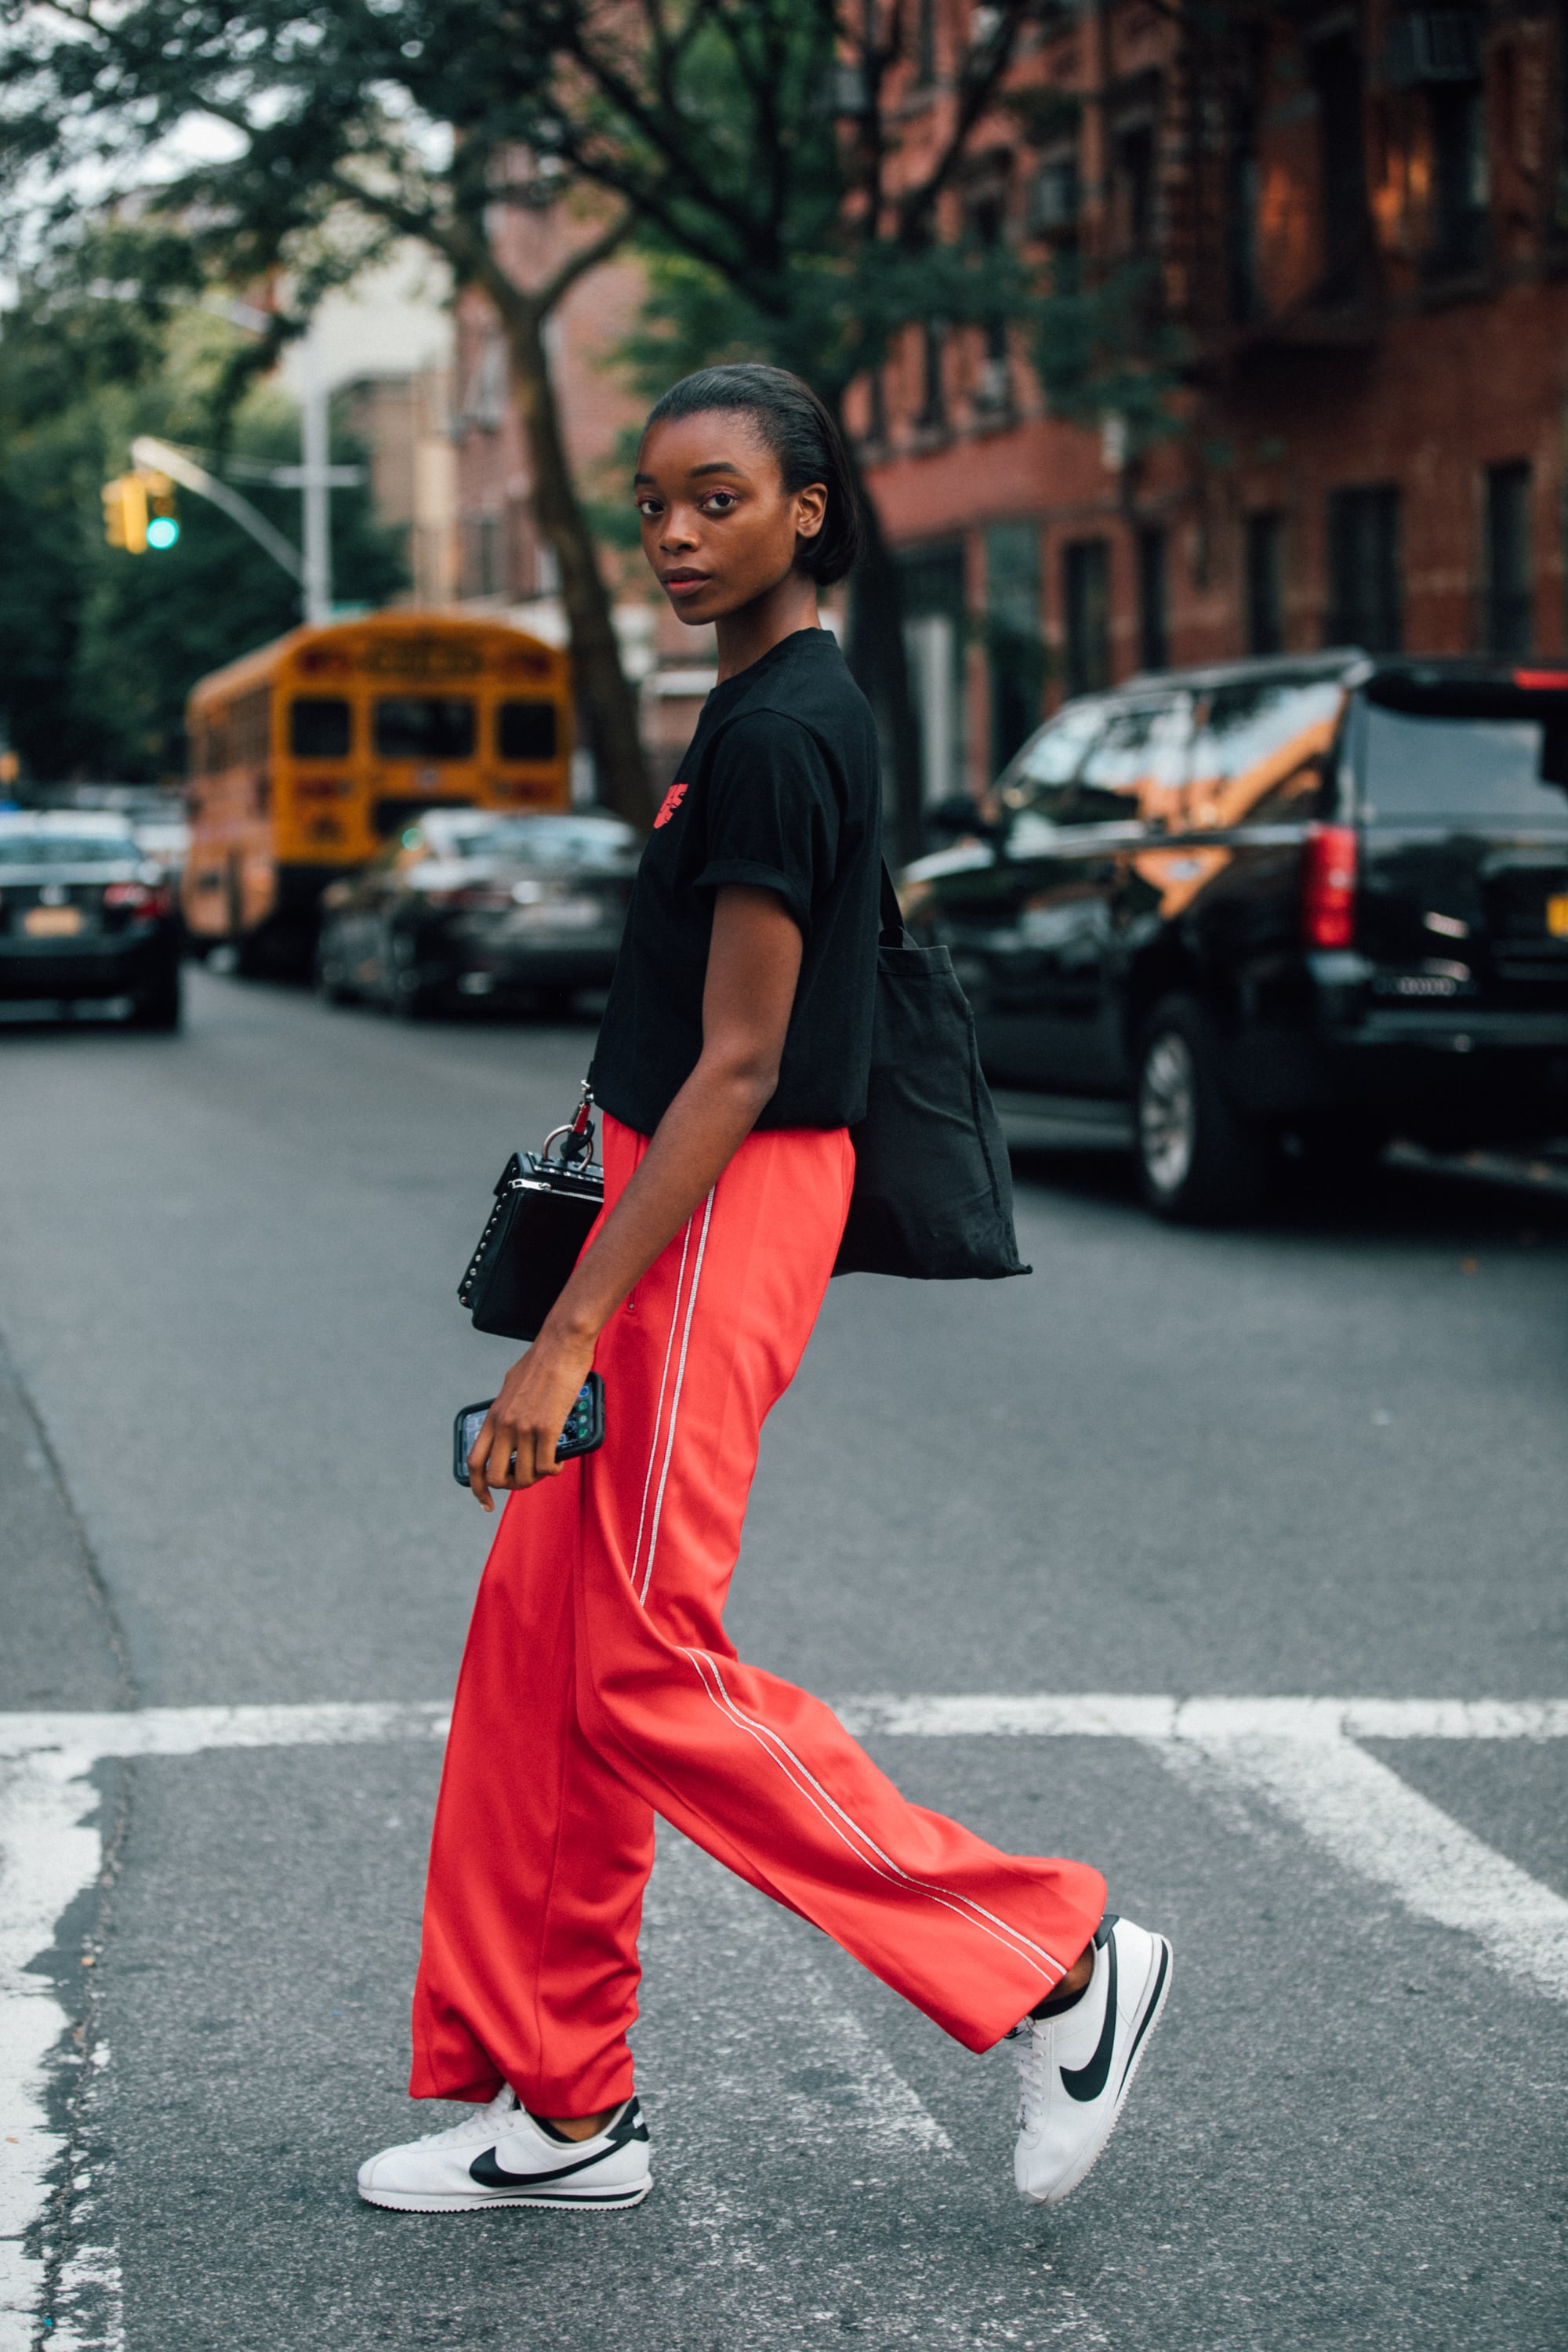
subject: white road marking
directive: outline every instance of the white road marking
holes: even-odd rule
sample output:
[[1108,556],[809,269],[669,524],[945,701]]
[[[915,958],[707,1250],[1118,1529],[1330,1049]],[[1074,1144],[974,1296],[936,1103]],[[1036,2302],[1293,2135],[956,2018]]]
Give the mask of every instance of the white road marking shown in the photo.
[[1352,1740],[1265,1737],[1203,1741],[1208,1758],[1237,1781],[1263,1793],[1343,1866],[1395,1895],[1413,1914],[1473,1936],[1494,1966],[1558,2001],[1568,2002],[1568,1902],[1465,1828]]
[[1278,1696],[1182,1698],[1123,1694],[975,1696],[861,1696],[834,1702],[839,1717],[856,1736],[969,1737],[981,1736],[1127,1738],[1147,1742],[1271,1734],[1294,1738],[1527,1739],[1568,1737],[1568,1700],[1350,1699]]
[[98,1801],[82,1756],[41,1753],[0,1768],[0,2352],[28,2352],[46,2277],[44,2261],[26,2251],[22,2239],[45,2207],[48,2177],[64,2152],[65,2139],[50,2126],[45,2098],[51,2060],[69,2022],[47,1976],[29,1972],[29,1965],[52,1947],[58,1919],[97,1874],[102,1855],[99,1832],[89,1823]]
[[0,1758],[55,1749],[92,1760],[104,1757],[181,1756],[216,1748],[289,1747],[444,1738],[449,1724],[450,1704],[345,1703],[294,1706],[198,1706],[91,1714],[0,1712]]
[[[1568,2003],[1568,1902],[1462,1827],[1355,1744],[1367,1739],[1544,1740],[1568,1738],[1568,1701],[981,1694],[848,1697],[837,1704],[845,1725],[860,1737],[1089,1737],[1134,1739],[1181,1765],[1200,1755],[1226,1784],[1262,1795],[1341,1864],[1392,1892],[1414,1915],[1471,1935],[1494,1966],[1541,1992]],[[24,2249],[23,2235],[40,2217],[65,2143],[49,2126],[45,2101],[51,2064],[64,2064],[68,2017],[47,1979],[30,1967],[51,1948],[59,1919],[96,1878],[103,1862],[90,1770],[104,1757],[186,1757],[211,1750],[443,1740],[450,1715],[446,1704],[366,1703],[180,1707],[110,1713],[0,1713],[0,2106],[5,2145],[0,2168],[0,2352],[30,2352],[46,2266]],[[123,2352],[114,2247],[91,2245],[62,2272],[59,2343]],[[893,2137],[934,2132],[933,2152],[946,2137],[901,2078],[856,2041],[851,2070],[868,2089],[867,2111]],[[72,2320],[69,2305],[90,2288],[98,2306],[88,2334]]]

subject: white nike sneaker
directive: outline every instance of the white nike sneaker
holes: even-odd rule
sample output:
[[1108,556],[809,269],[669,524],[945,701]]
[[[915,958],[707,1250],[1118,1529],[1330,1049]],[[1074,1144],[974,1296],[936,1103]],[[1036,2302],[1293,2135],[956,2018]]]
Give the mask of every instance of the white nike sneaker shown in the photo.
[[1015,2151],[1015,2178],[1021,2195],[1037,2203],[1058,2204],[1087,2177],[1112,2133],[1169,1990],[1173,1954],[1165,1938],[1110,1915],[1097,1934],[1093,1972],[1081,2000],[1054,2017],[1026,2018],[1014,2033],[1021,2083],[1018,2137]]
[[448,2212],[499,2206],[614,2210],[637,2205],[651,2188],[648,2134],[636,2096],[626,2102],[601,2133],[579,2143],[553,2136],[522,2108],[509,2086],[496,2099],[454,2126],[383,2151],[363,2164],[357,2177],[358,2195],[367,2202],[404,2211]]

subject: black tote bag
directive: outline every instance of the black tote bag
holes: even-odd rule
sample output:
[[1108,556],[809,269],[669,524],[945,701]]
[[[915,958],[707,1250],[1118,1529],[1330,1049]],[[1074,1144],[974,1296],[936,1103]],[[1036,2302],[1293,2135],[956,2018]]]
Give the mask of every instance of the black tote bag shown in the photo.
[[857,1160],[852,1201],[834,1273],[866,1272],[916,1279],[994,1279],[1033,1271],[1019,1260],[1015,1232],[1010,1167],[997,1116],[979,1066],[972,1013],[944,947],[922,948],[909,944],[890,877],[884,864],[870,1067],[866,1116],[850,1132]]

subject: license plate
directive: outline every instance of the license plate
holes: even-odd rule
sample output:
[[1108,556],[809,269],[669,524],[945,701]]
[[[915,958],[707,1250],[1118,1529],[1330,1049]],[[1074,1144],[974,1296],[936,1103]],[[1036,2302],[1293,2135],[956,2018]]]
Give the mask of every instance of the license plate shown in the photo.
[[26,935],[33,937],[65,937],[78,934],[84,928],[81,910],[73,907],[53,907],[37,906],[25,914],[23,928]]
[[1549,897],[1546,902],[1546,924],[1549,934],[1554,938],[1568,939],[1568,893],[1560,893]]
[[602,908],[597,900],[584,898],[545,900],[520,908],[516,919],[519,928],[531,930],[574,930],[593,927],[604,919]]

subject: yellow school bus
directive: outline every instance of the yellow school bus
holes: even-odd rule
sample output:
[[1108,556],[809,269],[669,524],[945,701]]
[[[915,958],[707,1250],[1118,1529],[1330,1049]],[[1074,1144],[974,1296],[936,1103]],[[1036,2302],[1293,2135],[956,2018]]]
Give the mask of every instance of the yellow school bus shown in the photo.
[[234,944],[244,968],[300,961],[310,954],[321,888],[367,861],[417,812],[438,803],[511,810],[560,810],[569,806],[572,714],[569,660],[562,652],[519,630],[489,620],[397,610],[297,630],[202,678],[187,701],[192,838],[181,891],[185,924],[195,942]]

